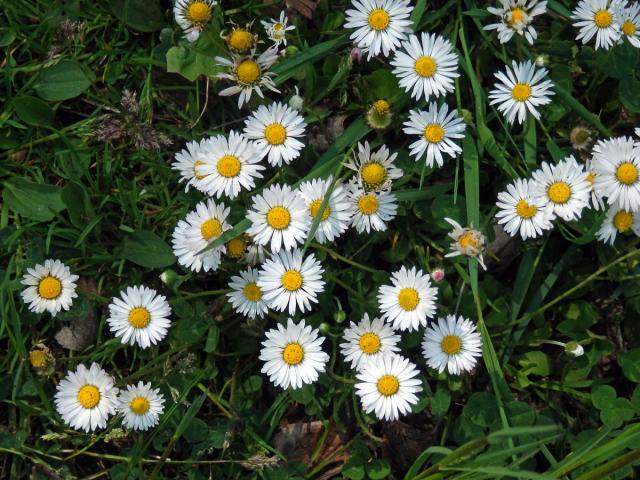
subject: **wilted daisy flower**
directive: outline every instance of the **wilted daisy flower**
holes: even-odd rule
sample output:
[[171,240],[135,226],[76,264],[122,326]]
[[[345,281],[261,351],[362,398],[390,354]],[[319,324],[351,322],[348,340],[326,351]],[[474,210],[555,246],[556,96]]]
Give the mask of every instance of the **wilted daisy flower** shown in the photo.
[[626,210],[635,212],[640,209],[640,149],[631,137],[619,137],[599,142],[594,147],[590,167],[595,174],[594,187],[601,196],[607,198],[607,203],[612,206],[618,206]]
[[171,309],[164,295],[158,295],[156,291],[144,286],[134,286],[120,292],[121,299],[114,297],[109,305],[109,315],[107,319],[111,332],[120,339],[122,343],[132,345],[137,344],[144,349],[156,344],[165,337],[171,324],[170,318]]
[[411,96],[417,100],[423,96],[427,101],[432,95],[438,97],[454,91],[455,87],[454,79],[459,77],[458,68],[458,56],[454,51],[451,42],[443,37],[435,34],[430,35],[423,32],[420,41],[416,35],[410,35],[407,41],[402,42],[404,51],[398,51],[390,64],[396,68],[392,71],[399,79],[399,85],[408,92],[412,90]]
[[263,262],[270,254],[267,247],[255,243],[252,241],[248,244],[245,256],[246,263],[250,265],[256,265]]
[[175,161],[171,164],[171,168],[180,174],[179,182],[186,181],[185,191],[188,191],[190,186],[193,186],[201,191],[200,180],[204,177],[197,175],[196,167],[203,164],[202,159],[203,153],[200,147],[200,142],[196,141],[192,141],[186,143],[186,148],[175,154]]
[[38,374],[47,375],[53,373],[55,365],[55,358],[49,348],[44,344],[41,343],[36,345],[29,351],[28,358],[31,365],[37,372]]
[[627,39],[635,48],[640,48],[640,5],[638,2],[634,2],[628,5],[625,5],[626,2],[618,2],[616,10],[616,15],[623,37]]
[[570,131],[569,138],[574,149],[580,152],[586,151],[590,149],[594,142],[594,132],[589,128],[583,125],[577,125]]
[[469,227],[464,228],[454,220],[446,217],[443,219],[453,226],[453,231],[447,235],[455,241],[451,246],[451,251],[444,257],[455,257],[461,255],[477,259],[479,264],[486,270],[486,267],[483,260],[483,253],[485,250],[485,236],[479,231]]
[[146,383],[139,381],[137,385],[127,385],[126,390],[122,390],[118,398],[119,405],[118,410],[123,416],[123,427],[135,430],[141,430],[145,431],[157,425],[159,421],[159,417],[163,412],[165,399],[158,389],[152,389],[151,383]]
[[477,362],[477,357],[482,356],[482,342],[480,334],[476,330],[475,325],[469,320],[462,317],[457,318],[453,315],[448,314],[446,318],[439,318],[437,323],[434,322],[426,329],[422,345],[423,352],[428,366],[442,372],[447,369],[450,374],[458,375],[472,370]]
[[258,39],[257,35],[253,34],[250,29],[250,24],[245,27],[234,26],[232,30],[226,35],[221,35],[230,51],[234,53],[242,55],[245,54],[249,54],[256,46]]
[[595,49],[602,48],[609,50],[621,37],[619,21],[616,14],[616,7],[617,0],[580,0],[571,17],[574,21],[574,26],[580,29],[579,33],[575,40],[582,40],[583,45],[587,43],[595,36],[596,38]]
[[485,26],[483,30],[497,30],[500,43],[507,43],[516,34],[520,35],[525,37],[529,44],[533,44],[537,37],[537,33],[532,24],[534,17],[545,13],[547,2],[535,0],[500,0],[501,7],[497,8],[493,7],[486,8],[491,14],[496,15],[500,18],[500,22]]
[[535,197],[532,191],[531,182],[525,179],[516,179],[514,183],[509,184],[506,191],[500,192],[498,196],[497,206],[500,210],[496,215],[499,224],[503,224],[504,231],[511,236],[520,234],[524,240],[542,235],[543,231],[553,229],[551,213],[546,207],[546,203],[539,197]]
[[358,233],[374,231],[385,231],[387,228],[387,222],[395,218],[397,211],[397,204],[396,197],[393,193],[385,191],[379,192],[372,191],[367,192],[356,184],[352,184],[348,186],[348,198],[351,204],[352,212],[351,225],[355,227]]
[[411,412],[411,406],[417,404],[419,399],[416,394],[422,391],[421,380],[417,378],[419,372],[415,365],[405,358],[396,354],[389,354],[379,356],[364,364],[357,375],[358,382],[355,386],[356,393],[361,399],[362,408],[368,413],[373,412],[379,420],[397,420],[400,416]]
[[244,257],[247,250],[248,244],[248,239],[245,235],[241,235],[237,237],[232,239],[225,244],[226,254],[229,257],[235,260],[240,260]]
[[83,430],[87,432],[106,427],[109,416],[115,414],[118,403],[117,398],[119,390],[115,387],[113,378],[95,362],[88,370],[83,364],[79,364],[75,372],[69,371],[66,376],[58,385],[54,399],[57,411],[65,423],[77,430]]
[[402,331],[406,330],[413,331],[427,324],[427,320],[436,314],[436,303],[438,292],[437,288],[431,286],[430,276],[415,267],[408,269],[402,266],[400,270],[392,274],[391,279],[392,285],[381,286],[377,296],[383,319],[392,324],[392,328]]
[[268,307],[263,298],[263,293],[261,288],[257,285],[258,279],[258,273],[257,269],[250,268],[240,272],[238,276],[232,276],[228,286],[233,290],[227,294],[235,312],[251,318],[262,317],[268,312]]
[[280,44],[287,45],[286,32],[294,30],[295,26],[291,25],[287,26],[288,20],[285,11],[281,11],[280,14],[279,19],[274,19],[272,18],[268,21],[261,21],[262,24],[270,40],[274,41],[274,46],[279,46]]
[[371,152],[369,144],[366,140],[365,143],[358,143],[358,153],[344,165],[357,173],[357,182],[365,192],[372,192],[385,191],[390,189],[392,185],[392,181],[402,177],[403,171],[395,166],[394,162],[397,157],[397,153],[391,154],[386,145],[382,145],[376,152]]
[[71,273],[68,267],[59,260],[46,259],[44,265],[36,264],[34,268],[28,268],[21,281],[26,287],[21,293],[24,302],[28,304],[29,310],[37,314],[47,311],[54,317],[62,310],[69,310],[72,304],[73,298],[77,297],[75,283],[79,277]]
[[209,195],[219,198],[225,195],[232,199],[238,196],[242,189],[251,190],[255,187],[255,180],[263,177],[261,172],[265,167],[259,164],[260,159],[256,144],[248,140],[241,134],[231,130],[227,139],[222,135],[214,136],[202,141],[200,146],[201,150],[200,161],[196,168],[199,189]]
[[367,362],[382,355],[397,352],[401,349],[396,345],[401,339],[400,335],[395,334],[394,330],[381,319],[377,318],[370,320],[368,314],[364,313],[362,320],[357,324],[350,321],[350,327],[345,329],[343,337],[346,343],[340,343],[341,352],[345,357],[345,361],[350,362],[352,368],[359,370]]
[[262,91],[262,87],[267,88],[277,93],[280,93],[272,79],[275,74],[267,71],[278,59],[278,55],[277,48],[273,47],[268,49],[256,58],[252,56],[239,56],[233,55],[231,60],[223,57],[214,57],[218,65],[228,68],[229,72],[216,74],[218,78],[235,82],[234,85],[219,92],[219,96],[228,96],[239,94],[238,103],[239,108],[249,101],[254,90],[259,97],[264,98]]
[[298,308],[302,313],[311,309],[311,303],[318,303],[317,295],[324,291],[325,283],[322,278],[324,269],[313,253],[308,254],[304,260],[302,252],[297,248],[292,251],[282,251],[275,253],[262,264],[257,283],[263,293],[264,300],[270,308],[281,312],[287,310],[290,315],[294,315]]
[[264,189],[261,194],[254,195],[251,208],[247,213],[247,217],[252,223],[251,227],[246,232],[253,237],[253,242],[262,245],[270,244],[271,250],[274,254],[282,248],[289,250],[293,248],[299,243],[304,243],[310,222],[304,202],[290,186],[276,184]]
[[282,103],[273,103],[269,107],[262,105],[246,120],[244,133],[247,138],[254,140],[257,148],[262,157],[267,157],[270,164],[275,167],[280,167],[283,163],[288,164],[300,155],[300,151],[306,146],[298,139],[304,136],[306,125],[304,119],[297,111]]
[[185,33],[185,37],[188,41],[193,42],[198,39],[200,33],[212,17],[213,7],[218,3],[214,0],[176,0],[174,7],[174,13],[175,19],[178,24]]
[[370,127],[374,129],[384,129],[390,125],[392,117],[390,110],[391,106],[387,100],[383,99],[379,99],[374,102],[366,113],[365,120]]
[[600,228],[596,234],[597,239],[605,243],[614,244],[617,234],[632,231],[636,236],[640,236],[640,213],[630,212],[618,207],[611,207],[607,212],[606,216]]
[[321,214],[320,209],[328,190],[333,182],[333,178],[331,175],[326,181],[318,178],[308,181],[302,182],[298,188],[298,192],[304,201],[307,208],[309,217],[311,222],[317,215],[321,215],[320,220],[314,238],[321,244],[327,241],[333,241],[341,235],[347,230],[351,217],[351,205],[348,200],[346,192],[342,184],[336,182],[326,205]]
[[455,159],[463,150],[454,140],[464,138],[465,125],[462,118],[454,108],[450,113],[447,104],[442,104],[439,108],[435,102],[431,102],[427,111],[411,111],[408,121],[404,123],[403,133],[410,135],[418,135],[419,139],[410,145],[410,153],[418,162],[424,155],[426,164],[432,168],[436,163],[439,167],[443,166],[444,160],[443,153]]
[[282,324],[278,324],[277,329],[272,329],[266,332],[266,340],[262,342],[263,347],[259,358],[266,363],[262,368],[261,372],[269,376],[271,382],[277,387],[299,389],[305,384],[312,384],[318,379],[319,373],[324,371],[330,357],[320,348],[325,338],[318,335],[318,330],[306,325],[303,319],[297,325],[289,317],[286,328]]
[[497,109],[504,115],[509,123],[513,124],[516,119],[519,124],[523,123],[527,115],[527,110],[537,119],[541,118],[537,107],[551,103],[549,96],[555,93],[551,90],[553,83],[546,79],[548,71],[544,69],[537,69],[531,61],[527,60],[526,62],[512,62],[512,67],[506,66],[506,72],[497,72],[495,75],[499,81],[494,89],[489,93],[490,105],[497,105]]

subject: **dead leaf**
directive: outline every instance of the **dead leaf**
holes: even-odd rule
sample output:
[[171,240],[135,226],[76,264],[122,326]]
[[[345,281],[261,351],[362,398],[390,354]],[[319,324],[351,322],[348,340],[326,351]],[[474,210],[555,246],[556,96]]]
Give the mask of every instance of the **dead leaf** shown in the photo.
[[414,462],[417,457],[427,448],[438,443],[436,437],[438,430],[437,425],[429,414],[425,412],[408,424],[402,421],[382,422],[382,428],[383,436],[388,440],[382,445],[385,451],[384,458],[389,458],[397,471],[406,471]]
[[317,6],[317,3],[311,0],[287,0],[286,3],[287,7],[292,9],[308,19],[312,18],[313,13]]
[[68,326],[61,328],[55,336],[56,341],[64,348],[75,351],[82,351],[93,343],[95,339],[97,330],[97,322],[95,318],[95,313],[93,309],[89,308],[85,315],[73,318]]

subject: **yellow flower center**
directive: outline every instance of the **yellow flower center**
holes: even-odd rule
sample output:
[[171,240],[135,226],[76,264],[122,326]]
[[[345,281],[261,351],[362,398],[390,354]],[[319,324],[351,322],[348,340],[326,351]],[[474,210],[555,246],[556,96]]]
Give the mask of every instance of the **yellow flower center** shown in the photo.
[[633,163],[628,162],[624,162],[617,167],[616,173],[616,177],[618,181],[626,185],[630,185],[636,182],[638,178],[638,171],[636,167]]
[[593,184],[595,178],[595,174],[591,172],[588,172],[586,176],[586,180],[591,184]]
[[241,169],[241,162],[236,156],[232,155],[225,155],[219,159],[217,163],[217,170],[220,175],[224,177],[229,178],[237,176]]
[[358,208],[361,213],[365,215],[371,215],[377,212],[379,207],[379,203],[375,195],[371,194],[366,195],[362,196],[358,199]]
[[633,214],[623,210],[621,210],[615,214],[613,219],[613,223],[617,230],[621,233],[628,231],[631,227],[633,223]]
[[512,93],[512,98],[519,102],[523,102],[527,100],[531,95],[531,87],[524,83],[519,83],[513,86]]
[[524,12],[523,10],[519,8],[514,8],[516,9],[511,10],[511,25],[523,22],[524,18]]
[[594,17],[594,21],[597,27],[602,29],[603,28],[608,28],[612,24],[613,18],[612,14],[607,10],[600,10],[595,13]]
[[82,407],[86,409],[90,409],[95,407],[99,403],[100,399],[100,393],[98,388],[92,385],[84,385],[79,391],[77,397],[78,401]]
[[149,324],[150,320],[150,314],[149,310],[143,307],[136,307],[129,312],[128,319],[130,325],[135,328],[144,328]]
[[399,382],[396,376],[390,375],[384,375],[378,380],[377,384],[377,388],[380,394],[384,396],[391,396],[395,394],[399,389]]
[[[320,209],[323,199],[317,199],[312,202],[309,206],[310,214],[312,218],[316,217]],[[328,204],[327,204],[324,209],[322,213],[321,220],[324,221],[329,217],[330,213],[330,208]]]
[[254,84],[260,77],[261,71],[260,67],[256,61],[249,59],[245,59],[237,66],[235,70],[235,74],[240,83],[247,84],[247,85]]
[[383,183],[386,177],[386,171],[384,167],[379,163],[375,162],[369,162],[362,168],[360,173],[365,186],[377,187]]
[[377,31],[386,29],[389,24],[390,20],[389,14],[385,10],[381,9],[375,9],[370,12],[368,19],[368,23],[371,28]]
[[269,144],[274,145],[279,145],[283,144],[287,137],[286,129],[282,125],[277,123],[274,123],[267,126],[264,133],[266,139]]
[[398,295],[398,302],[401,308],[407,311],[411,311],[415,310],[418,305],[419,301],[419,297],[418,293],[415,289],[411,288],[403,288]]
[[441,347],[444,352],[449,355],[454,355],[460,352],[462,345],[461,341],[459,337],[454,335],[447,335],[442,339],[441,343]]
[[378,335],[372,332],[368,332],[363,334],[360,338],[359,343],[360,349],[365,353],[369,355],[377,353],[380,349],[381,344],[380,339]]
[[62,284],[60,280],[52,276],[48,276],[41,279],[38,285],[38,290],[39,296],[45,299],[49,300],[54,299],[60,296],[62,289]]
[[246,299],[252,302],[258,302],[262,297],[262,291],[255,282],[247,283],[243,289],[243,293]]
[[373,108],[376,114],[380,116],[382,116],[386,115],[389,111],[390,107],[390,103],[383,99],[382,99],[375,101],[373,104]]
[[458,238],[458,243],[461,249],[472,248],[478,249],[478,243],[476,235],[473,231],[466,231]]
[[130,404],[130,410],[134,413],[138,415],[143,415],[149,411],[150,405],[149,401],[143,397],[135,397]]
[[198,171],[197,167],[200,166],[205,165],[205,163],[201,161],[196,161],[193,166],[194,175],[196,179],[200,180],[206,177],[206,175],[198,175],[197,171]]
[[191,22],[196,24],[200,24],[204,23],[210,19],[211,15],[211,7],[206,2],[200,1],[196,1],[187,6],[186,16]]
[[628,36],[633,36],[636,32],[637,29],[635,25],[632,21],[628,20],[627,20],[623,22],[622,29],[623,33]]
[[205,241],[209,241],[213,238],[216,238],[220,236],[222,232],[222,224],[217,219],[213,218],[206,221],[202,223],[200,230],[201,230],[201,234]]
[[242,237],[238,237],[229,241],[226,245],[226,252],[228,256],[236,259],[240,259],[244,255],[246,248],[246,242]]
[[422,56],[415,60],[414,68],[417,74],[423,77],[427,78],[432,76],[436,73],[437,69],[437,64],[435,60],[431,57],[426,56]]
[[516,214],[520,217],[525,219],[529,219],[533,217],[537,212],[537,208],[535,205],[527,203],[523,198],[516,204]]
[[431,123],[426,126],[424,130],[424,137],[428,142],[433,143],[439,143],[444,138],[445,132],[441,125],[435,123]]
[[279,206],[271,208],[267,214],[267,222],[269,226],[277,230],[282,230],[288,227],[290,223],[291,218],[290,213],[286,208]]
[[239,53],[246,53],[250,51],[253,46],[254,42],[254,37],[249,31],[241,29],[236,29],[231,32],[227,39],[227,43],[229,48]]
[[299,271],[293,270],[288,270],[282,275],[281,280],[282,285],[286,290],[291,291],[296,291],[300,289],[302,285],[303,281],[302,276]]
[[33,350],[29,352],[29,360],[31,365],[35,368],[44,368],[47,363],[47,357],[45,353],[41,350]]
[[563,204],[567,202],[570,198],[571,194],[571,190],[569,185],[565,182],[561,181],[556,181],[549,186],[547,190],[548,196],[552,203],[559,204]]
[[297,365],[303,361],[304,357],[304,351],[300,344],[294,342],[286,345],[283,351],[282,355],[284,362],[290,365]]

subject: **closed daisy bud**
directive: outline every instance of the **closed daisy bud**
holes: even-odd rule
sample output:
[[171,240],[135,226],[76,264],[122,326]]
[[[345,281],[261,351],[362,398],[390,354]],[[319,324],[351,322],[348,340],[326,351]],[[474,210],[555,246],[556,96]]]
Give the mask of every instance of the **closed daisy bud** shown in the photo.
[[570,132],[569,137],[573,148],[578,151],[586,151],[590,149],[594,142],[594,131],[582,125],[578,125],[573,128]]
[[570,355],[574,357],[579,357],[583,355],[584,353],[584,348],[578,342],[574,341],[571,341],[565,344],[565,352]]
[[431,273],[431,279],[436,283],[441,282],[445,277],[445,272],[444,270],[440,268],[435,268]]

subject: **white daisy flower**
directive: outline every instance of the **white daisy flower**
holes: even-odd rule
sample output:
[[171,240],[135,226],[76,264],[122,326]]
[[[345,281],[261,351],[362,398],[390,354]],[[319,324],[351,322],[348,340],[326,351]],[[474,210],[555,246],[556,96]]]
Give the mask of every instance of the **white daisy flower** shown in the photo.
[[54,398],[57,411],[65,423],[75,429],[87,432],[106,427],[109,416],[115,415],[118,404],[117,398],[119,390],[115,387],[113,378],[95,362],[88,370],[83,364],[78,365],[76,371],[69,371],[65,377],[57,386],[57,391]]
[[251,241],[248,245],[245,254],[244,258],[247,264],[254,266],[263,262],[270,254],[267,247],[254,243],[256,242]]
[[47,311],[54,317],[62,310],[68,310],[72,307],[73,298],[77,297],[76,290],[76,282],[79,277],[71,273],[68,267],[59,260],[47,259],[43,265],[38,264],[33,268],[28,268],[21,281],[26,287],[21,293],[23,301],[28,304],[29,310],[37,314]]
[[306,146],[298,139],[304,136],[306,124],[299,112],[282,103],[273,103],[269,107],[262,105],[246,120],[244,133],[247,138],[254,140],[257,148],[262,157],[267,157],[271,166],[280,167],[282,163],[289,164],[300,155],[300,151]]
[[571,17],[574,21],[574,26],[580,29],[579,33],[575,40],[582,40],[583,45],[587,43],[595,36],[596,38],[595,48],[598,49],[602,47],[607,50],[613,46],[621,37],[620,25],[616,13],[616,9],[617,0],[580,0]]
[[178,259],[179,264],[196,272],[203,270],[207,272],[211,270],[215,271],[219,266],[221,254],[225,252],[226,247],[222,246],[199,253],[231,227],[226,220],[230,210],[223,203],[217,204],[211,199],[206,202],[200,202],[193,211],[189,212],[184,220],[179,221],[172,235],[172,241],[173,253]]
[[379,288],[379,292],[377,296],[383,319],[390,323],[395,330],[406,330],[413,331],[427,324],[427,320],[435,315],[438,292],[437,288],[431,286],[430,276],[415,267],[408,269],[402,266],[400,270],[391,275],[392,285],[384,285]]
[[348,200],[345,189],[342,184],[336,182],[325,207],[320,214],[320,208],[328,190],[333,182],[332,175],[327,180],[315,179],[301,183],[298,188],[298,192],[306,205],[310,221],[312,221],[318,214],[322,215],[314,237],[319,243],[332,242],[346,231],[351,219],[351,205]]
[[613,245],[618,234],[622,234],[631,230],[636,236],[640,236],[640,212],[630,212],[618,207],[610,207],[600,228],[596,234],[596,238],[601,241]]
[[616,15],[623,37],[627,39],[633,47],[640,48],[640,5],[638,2],[634,2],[628,5],[625,5],[626,2],[621,2],[617,4]]
[[482,356],[482,342],[480,334],[476,330],[475,325],[469,320],[462,317],[457,318],[453,315],[447,315],[446,319],[440,317],[437,323],[433,322],[426,330],[422,344],[423,354],[429,367],[437,369],[440,374],[446,369],[451,374],[458,375],[472,370],[477,362],[477,357]]
[[324,372],[329,356],[320,348],[325,338],[318,335],[318,330],[306,325],[303,319],[297,325],[289,317],[286,328],[282,324],[278,324],[277,329],[272,329],[266,332],[266,340],[262,342],[263,347],[259,357],[264,363],[261,372],[269,376],[271,382],[277,387],[299,389],[305,384],[312,384],[318,379],[319,373]]
[[257,285],[258,279],[258,270],[253,268],[249,268],[240,272],[238,276],[232,276],[228,286],[233,290],[227,294],[234,310],[238,313],[246,316],[250,318],[263,317],[268,311],[268,307],[263,297],[263,290]]
[[308,254],[303,260],[302,250],[297,249],[290,251],[282,251],[275,253],[261,265],[261,269],[258,276],[257,285],[262,290],[264,300],[270,308],[281,312],[288,310],[289,315],[294,315],[298,308],[302,313],[311,310],[311,303],[318,303],[317,295],[323,292],[325,283],[322,278],[324,269],[313,253]]
[[190,186],[194,186],[198,190],[202,191],[200,181],[203,177],[198,175],[196,171],[196,167],[203,164],[202,158],[203,154],[199,141],[192,141],[186,143],[186,148],[175,154],[175,161],[171,164],[171,168],[180,174],[179,182],[186,181],[185,191],[188,191]]
[[275,184],[264,189],[261,194],[253,195],[251,208],[247,213],[247,217],[252,223],[251,227],[246,232],[253,237],[253,242],[263,246],[270,243],[271,252],[276,253],[282,248],[289,250],[293,248],[299,243],[304,244],[310,221],[304,202],[290,186],[285,184]]
[[418,135],[419,139],[410,145],[410,154],[418,161],[426,154],[425,161],[428,166],[433,167],[435,163],[442,168],[444,161],[443,153],[454,159],[462,152],[462,148],[457,144],[455,140],[464,138],[465,125],[462,118],[454,108],[450,113],[447,104],[442,104],[439,108],[435,102],[431,102],[427,111],[410,111],[409,119],[404,124],[403,132],[408,135]]
[[527,115],[527,111],[537,119],[541,118],[537,107],[551,103],[549,96],[555,94],[552,90],[553,83],[546,79],[548,71],[544,68],[538,69],[530,60],[524,62],[512,62],[512,67],[506,66],[506,72],[498,72],[494,75],[499,81],[494,89],[489,93],[490,105],[497,105],[497,109],[504,115],[509,123],[513,124],[515,120],[522,125]]
[[287,25],[288,21],[285,11],[281,11],[280,14],[279,19],[274,19],[272,18],[268,21],[261,21],[261,22],[270,40],[274,41],[274,46],[287,45],[286,32],[294,30],[295,26],[291,25]]
[[111,332],[120,339],[122,343],[131,345],[138,344],[143,350],[156,344],[165,337],[171,324],[170,318],[171,310],[165,296],[157,294],[156,290],[143,286],[134,286],[120,292],[121,298],[114,297],[109,305],[109,315],[107,319]]
[[452,219],[444,217],[444,220],[453,226],[453,231],[447,235],[455,241],[451,246],[451,252],[447,253],[444,257],[454,257],[462,255],[472,258],[476,258],[479,264],[486,270],[486,267],[483,260],[483,254],[485,250],[485,237],[480,231],[467,227],[463,228],[459,223]]
[[585,179],[590,187],[590,203],[591,207],[597,211],[600,210],[604,210],[605,206],[605,203],[602,197],[595,187],[595,179],[596,175],[590,167],[590,160],[587,161]]
[[163,412],[165,399],[158,389],[153,389],[151,383],[144,383],[140,380],[137,385],[127,385],[126,390],[122,390],[118,399],[119,405],[118,410],[123,416],[123,426],[126,428],[145,431],[152,427],[158,425],[160,416]]
[[397,211],[397,203],[396,196],[392,193],[384,191],[380,192],[371,191],[367,192],[355,184],[348,185],[348,198],[351,203],[352,213],[351,223],[356,229],[358,233],[374,231],[386,231],[388,222],[396,217]]
[[377,318],[370,320],[368,314],[364,313],[362,320],[357,324],[350,321],[350,327],[345,329],[343,337],[346,343],[340,343],[341,352],[345,357],[345,361],[350,362],[352,368],[358,370],[362,368],[364,364],[377,357],[400,351],[400,349],[397,345],[401,338],[394,330],[381,319]]
[[369,144],[366,140],[365,143],[358,143],[358,153],[344,165],[357,173],[357,183],[367,192],[374,192],[391,190],[392,181],[402,177],[404,172],[394,164],[398,154],[396,153],[391,154],[387,146],[382,144],[376,152],[372,152]]
[[392,71],[399,79],[399,85],[408,92],[412,90],[411,96],[417,100],[423,96],[428,101],[431,96],[438,97],[455,90],[455,78],[459,77],[458,68],[458,56],[454,51],[453,46],[450,41],[441,36],[422,32],[420,41],[416,35],[410,35],[407,41],[402,42],[404,51],[398,51],[390,64],[396,68]]
[[507,43],[516,34],[524,36],[529,44],[533,44],[537,38],[537,32],[531,23],[535,17],[546,12],[547,1],[529,0],[500,0],[501,7],[497,8],[493,7],[486,8],[491,14],[496,15],[500,18],[499,22],[485,26],[483,30],[497,30],[500,43]]
[[407,359],[397,354],[387,354],[375,358],[364,364],[362,368],[357,375],[356,393],[361,399],[362,407],[366,413],[374,412],[377,418],[381,420],[397,420],[401,415],[405,415],[411,412],[412,405],[417,404],[419,400],[416,394],[422,391],[421,381],[418,377],[419,372],[416,366]]
[[260,159],[257,148],[254,142],[248,140],[241,134],[230,130],[228,139],[221,135],[214,136],[202,141],[200,161],[196,168],[199,189],[208,195],[220,198],[225,195],[232,199],[237,197],[242,189],[251,190],[255,187],[255,180],[263,177],[261,172],[265,167],[259,164]]
[[214,0],[176,0],[173,11],[176,22],[184,32],[184,36],[188,41],[192,42],[196,41],[207,23],[211,20],[213,12],[213,7],[218,3]]
[[595,174],[594,187],[601,196],[607,198],[607,203],[612,206],[618,206],[626,210],[634,212],[640,210],[640,148],[631,137],[619,137],[599,142],[594,147],[590,166]]
[[504,231],[512,237],[520,233],[524,241],[528,238],[535,238],[542,235],[544,230],[549,230],[553,228],[550,212],[545,202],[539,197],[533,195],[530,181],[525,179],[516,179],[514,183],[508,185],[506,190],[498,194],[497,206],[500,210],[496,215],[499,224],[503,224]]
[[356,29],[350,36],[358,48],[368,51],[368,60],[382,53],[385,57],[400,47],[400,42],[405,39],[412,30],[412,23],[409,17],[413,9],[408,0],[352,0],[353,9],[347,9],[344,28],[352,28]]

